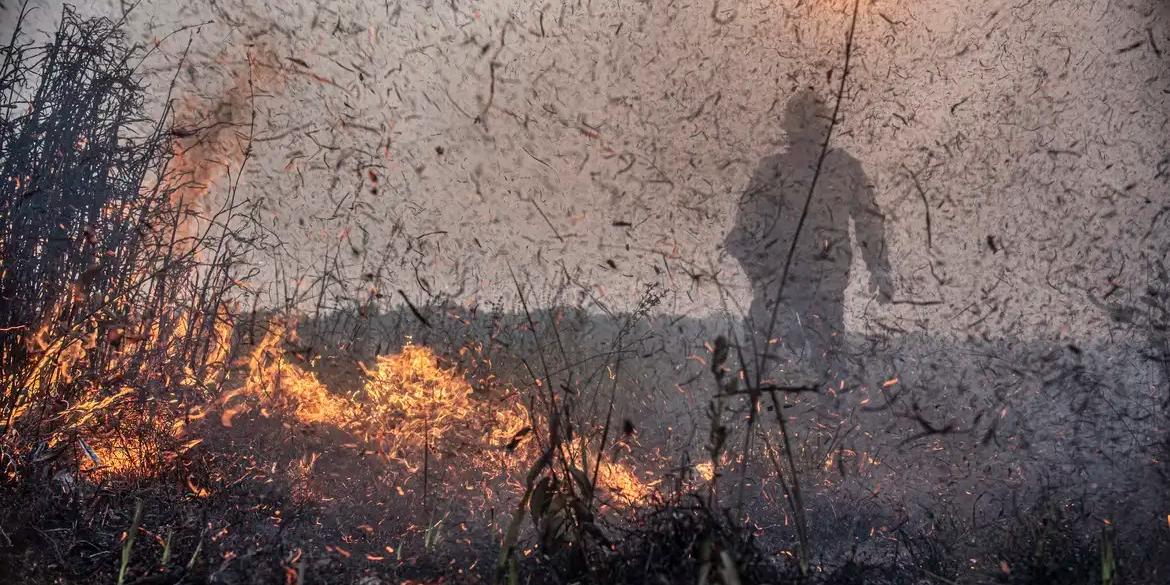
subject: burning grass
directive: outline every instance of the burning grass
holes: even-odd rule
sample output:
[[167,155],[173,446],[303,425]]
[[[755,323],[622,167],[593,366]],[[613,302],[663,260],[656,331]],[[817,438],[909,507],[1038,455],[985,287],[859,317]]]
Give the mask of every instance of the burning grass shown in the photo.
[[378,421],[387,432],[378,433],[377,439],[388,457],[402,460],[418,453],[420,449],[438,446],[447,453],[469,452],[482,454],[483,459],[475,464],[496,468],[531,455],[525,436],[531,429],[532,420],[515,390],[486,388],[477,390],[452,369],[442,367],[433,352],[427,348],[408,343],[400,352],[390,356],[379,356],[367,372],[368,378],[358,399],[366,408],[366,421]]
[[[473,386],[454,366],[444,366],[431,349],[408,342],[395,354],[377,356],[369,366],[356,362],[362,373],[360,387],[345,392],[327,388],[312,371],[311,364],[297,363],[285,346],[295,341],[295,333],[278,319],[238,367],[240,386],[226,389],[218,401],[219,424],[232,429],[247,415],[286,420],[283,424],[341,431],[340,438],[359,452],[374,456],[395,471],[386,475],[384,488],[389,492],[433,491],[419,494],[424,501],[435,498],[461,501],[469,509],[490,510],[518,497],[520,478],[538,456],[532,427],[548,424],[530,412],[517,389],[492,385]],[[654,495],[656,482],[644,483],[627,465],[603,458],[598,467],[598,485],[613,497],[614,505],[634,505]],[[565,448],[566,457],[583,465],[598,458],[596,452],[580,437]]]
[[302,424],[330,424],[341,426],[352,419],[353,406],[349,401],[330,392],[310,371],[290,361],[284,348],[288,328],[280,322],[274,322],[262,339],[250,352],[243,367],[244,373],[242,384],[237,388],[228,388],[218,401],[221,408],[220,425],[231,428],[236,416],[255,406],[264,408],[266,413],[272,410],[289,413]]

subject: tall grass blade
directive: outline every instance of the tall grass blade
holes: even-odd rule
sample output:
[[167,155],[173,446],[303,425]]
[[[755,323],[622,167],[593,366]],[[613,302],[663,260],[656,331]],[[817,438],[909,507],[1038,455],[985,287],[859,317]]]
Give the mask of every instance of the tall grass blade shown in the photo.
[[135,513],[131,525],[122,548],[121,562],[117,581],[117,585],[123,585],[130,559],[132,550],[140,522],[143,505],[141,500],[136,501]]

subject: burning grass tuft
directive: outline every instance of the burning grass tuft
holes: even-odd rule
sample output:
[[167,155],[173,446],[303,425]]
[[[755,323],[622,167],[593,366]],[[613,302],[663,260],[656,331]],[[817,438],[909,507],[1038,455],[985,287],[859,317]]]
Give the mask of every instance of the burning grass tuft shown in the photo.
[[407,458],[417,455],[421,449],[432,449],[444,454],[467,452],[479,454],[473,465],[491,468],[506,466],[532,453],[524,438],[530,428],[531,420],[526,408],[519,403],[517,392],[508,389],[488,388],[476,389],[452,368],[444,368],[429,348],[408,343],[400,352],[390,356],[378,356],[372,368],[367,369],[368,379],[357,399],[363,406],[365,420],[380,431],[376,435],[388,457]]

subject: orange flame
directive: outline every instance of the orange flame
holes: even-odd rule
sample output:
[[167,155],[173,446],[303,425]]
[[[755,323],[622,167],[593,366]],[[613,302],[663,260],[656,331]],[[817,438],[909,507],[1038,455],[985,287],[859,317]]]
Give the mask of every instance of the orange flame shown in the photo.
[[217,97],[207,98],[188,91],[175,109],[177,133],[174,143],[174,155],[169,168],[172,183],[179,186],[175,196],[180,205],[199,205],[214,182],[231,169],[241,166],[247,153],[255,95],[279,91],[284,83],[278,58],[272,48],[259,47],[251,49],[243,63],[231,63],[228,52],[221,53],[214,62],[228,67],[231,82]]
[[485,392],[477,391],[453,369],[444,369],[430,349],[408,343],[398,355],[378,357],[363,391],[363,404],[393,429],[387,436],[391,453],[397,453],[404,447],[416,448],[429,442],[433,445],[449,444],[482,449],[490,459],[498,460],[504,453],[504,447],[530,425],[526,408],[516,402],[495,400]]
[[[341,426],[353,418],[353,407],[348,401],[331,393],[314,374],[288,361],[282,346],[286,338],[287,326],[277,322],[271,325],[269,330],[252,352],[247,364],[248,374],[245,385],[240,391],[230,392],[220,399],[223,406],[237,396],[258,397],[270,406],[280,407],[292,413],[297,420],[305,424],[326,423]],[[222,425],[232,427],[232,419],[250,407],[245,403],[238,403],[225,409],[221,417]]]
[[[222,397],[221,423],[233,427],[235,418],[257,406],[290,414],[303,425],[323,424],[344,430],[366,442],[366,448],[412,474],[422,472],[427,457],[433,474],[441,466],[445,477],[460,477],[456,490],[474,489],[483,498],[490,498],[502,481],[519,491],[517,479],[533,463],[537,450],[526,437],[536,422],[513,389],[475,388],[454,367],[445,367],[431,349],[408,342],[397,354],[377,357],[371,366],[363,369],[367,378],[359,391],[345,397],[330,390],[309,370],[288,360],[282,347],[289,327],[275,323],[248,358],[246,385]],[[605,459],[598,468],[597,484],[618,504],[628,505],[644,501],[654,493],[658,482],[645,482],[625,463]],[[585,457],[585,442],[579,439],[566,446],[574,460],[597,461],[595,451]],[[302,470],[305,475],[311,474],[311,462]],[[403,494],[403,486],[396,483],[392,488]]]

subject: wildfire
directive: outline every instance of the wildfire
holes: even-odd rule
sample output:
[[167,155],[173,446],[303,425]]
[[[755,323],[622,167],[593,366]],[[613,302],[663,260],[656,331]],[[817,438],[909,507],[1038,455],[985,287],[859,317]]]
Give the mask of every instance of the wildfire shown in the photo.
[[714,478],[714,464],[710,462],[705,462],[694,465],[694,469],[699,478],[706,482],[711,482]]
[[226,426],[231,426],[231,419],[249,408],[247,403],[238,403],[233,406],[226,406],[236,396],[258,397],[264,402],[265,406],[278,408],[293,415],[300,422],[306,424],[326,423],[341,426],[353,419],[354,408],[348,401],[330,392],[313,373],[289,361],[283,347],[289,328],[281,322],[273,322],[266,334],[253,350],[247,362],[247,379],[242,389],[227,393],[220,403],[226,407],[220,421]]
[[[348,431],[366,451],[377,453],[409,474],[429,473],[444,477],[488,500],[503,486],[519,487],[515,480],[534,462],[536,451],[527,437],[536,421],[513,389],[476,388],[453,367],[445,367],[431,349],[408,342],[397,354],[376,357],[372,366],[362,368],[366,377],[361,389],[344,396],[328,389],[312,372],[288,360],[282,346],[290,328],[275,323],[247,360],[247,378],[242,388],[226,393],[220,402],[222,425],[233,426],[235,417],[259,407],[261,413],[285,412],[304,425],[327,425]],[[597,484],[617,503],[628,505],[643,502],[655,492],[657,482],[645,482],[627,464],[605,458],[597,468]],[[597,462],[597,453],[587,451],[586,443],[579,438],[567,447],[572,458],[585,462]],[[400,478],[387,488],[404,493]]]
[[[207,372],[155,373],[158,382],[177,388],[202,388],[207,378],[228,374],[228,388],[211,405],[222,427],[238,427],[242,415],[279,416],[306,426],[322,425],[344,431],[364,453],[377,453],[400,471],[388,476],[386,490],[402,493],[407,479],[427,473],[450,484],[446,489],[483,499],[483,503],[500,495],[513,497],[521,490],[519,480],[538,455],[531,429],[545,424],[530,412],[517,391],[488,381],[474,385],[454,367],[445,366],[431,349],[408,342],[398,353],[377,357],[369,367],[362,367],[365,382],[346,394],[328,388],[307,364],[287,351],[287,342],[296,340],[293,323],[274,320],[258,344],[232,362],[234,330],[225,309],[209,332]],[[206,412],[180,400],[137,402],[137,388],[128,385],[111,392],[96,383],[86,397],[58,414],[61,429],[49,447],[73,444],[81,472],[91,479],[132,479],[148,477],[167,463],[201,443],[189,437],[187,422],[202,419]],[[655,493],[657,482],[645,481],[627,464],[607,456],[597,465],[598,454],[580,437],[565,446],[571,457],[597,473],[596,483],[613,504],[632,505],[644,502]],[[167,352],[171,340],[200,333],[181,312],[164,328],[157,319],[148,326],[120,328],[116,334],[124,338],[122,350],[106,359],[106,368],[114,374],[131,366],[137,352]],[[30,339],[42,351],[58,355],[40,378],[70,376],[69,365],[85,357],[86,340],[33,335]],[[315,453],[300,470],[307,480],[313,473]],[[187,415],[157,417],[160,408]]]
[[491,396],[488,391],[475,389],[453,369],[443,368],[431,350],[408,343],[399,354],[379,357],[372,369],[367,372],[369,377],[362,394],[362,401],[372,414],[393,431],[384,435],[391,456],[401,455],[404,449],[413,450],[430,445],[449,451],[470,448],[481,451],[490,460],[497,462],[507,459],[506,446],[529,427],[529,417],[525,408],[514,400],[507,400],[509,391],[503,399]]
[[622,463],[603,461],[598,469],[597,483],[621,504],[630,505],[644,503],[655,493],[659,482],[645,482],[638,477],[630,467]]
[[[147,477],[200,442],[187,438],[185,418],[193,411],[176,396],[186,393],[199,394],[205,390],[203,380],[216,377],[224,367],[231,344],[232,326],[225,307],[208,322],[208,329],[192,330],[189,312],[181,308],[172,309],[165,318],[145,319],[132,313],[117,323],[94,315],[65,330],[58,325],[73,296],[64,296],[25,340],[33,363],[24,378],[25,392],[13,408],[11,418],[20,425],[50,429],[33,459],[77,461],[77,469],[92,479],[129,479]],[[176,371],[161,367],[130,384],[119,381],[135,378],[135,373],[155,364],[176,363],[183,349],[174,341],[196,333],[206,339],[207,368],[197,374],[189,368]],[[36,407],[52,401],[68,388],[74,399],[47,419]],[[159,383],[165,393],[149,400],[141,400],[143,384]]]

